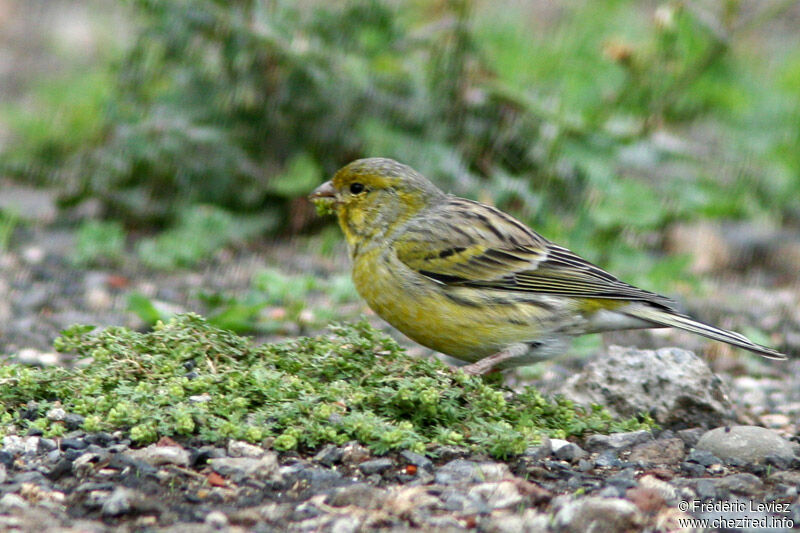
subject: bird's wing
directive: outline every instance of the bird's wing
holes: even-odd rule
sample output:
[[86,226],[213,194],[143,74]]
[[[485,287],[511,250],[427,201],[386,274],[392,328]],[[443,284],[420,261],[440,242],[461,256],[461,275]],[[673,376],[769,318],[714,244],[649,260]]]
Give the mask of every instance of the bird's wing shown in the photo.
[[628,300],[644,301],[673,311],[675,305],[671,300],[625,283],[570,251],[543,238],[512,217],[494,208],[467,200],[451,197],[446,200],[448,205],[438,207],[425,214],[417,223],[411,223],[393,245],[398,259],[411,269],[436,282],[447,285],[527,292],[604,300]]

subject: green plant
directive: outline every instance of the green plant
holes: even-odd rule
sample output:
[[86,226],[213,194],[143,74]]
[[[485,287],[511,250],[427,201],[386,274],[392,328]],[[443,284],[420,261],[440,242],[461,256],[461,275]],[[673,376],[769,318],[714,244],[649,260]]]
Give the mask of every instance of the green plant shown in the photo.
[[[0,366],[0,417],[5,424],[42,427],[51,435],[60,424],[47,419],[46,412],[57,401],[68,411],[85,416],[85,430],[125,430],[136,443],[152,442],[161,436],[194,437],[204,442],[220,442],[230,438],[261,442],[268,438],[275,449],[313,449],[323,444],[357,440],[380,454],[398,448],[424,452],[435,444],[458,444],[502,458],[518,454],[545,434],[564,437],[599,431],[617,431],[651,427],[652,421],[614,420],[600,408],[584,411],[563,400],[547,400],[531,388],[517,394],[494,382],[456,372],[437,360],[409,358],[394,342],[363,323],[333,327],[331,335],[279,344],[254,345],[250,340],[211,326],[197,315],[183,315],[157,325],[151,333],[140,333],[117,327],[94,332],[92,327],[74,326],[55,342],[56,349],[91,358],[92,364],[77,368],[34,368],[13,364]],[[36,410],[32,420],[19,415],[21,406]]]
[[170,269],[178,267],[191,267],[201,260],[206,259],[221,248],[232,243],[240,243],[257,234],[267,230],[275,224],[275,218],[268,214],[248,217],[237,217],[218,207],[206,205],[192,205],[179,210],[176,225],[154,237],[138,241],[137,254],[144,264],[153,268]]
[[125,251],[125,232],[121,222],[86,220],[81,223],[77,231],[75,248],[70,259],[76,264],[83,266],[95,264],[101,262],[119,263]]

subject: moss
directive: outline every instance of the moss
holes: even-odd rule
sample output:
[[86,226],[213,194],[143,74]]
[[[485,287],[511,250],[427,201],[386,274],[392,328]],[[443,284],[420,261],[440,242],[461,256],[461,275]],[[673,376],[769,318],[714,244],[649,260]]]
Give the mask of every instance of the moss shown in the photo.
[[545,434],[558,437],[649,427],[650,421],[615,421],[600,407],[585,411],[562,399],[547,400],[532,388],[516,394],[500,384],[500,380],[468,376],[436,360],[411,358],[392,340],[363,323],[331,327],[332,335],[276,344],[256,345],[246,338],[211,326],[198,315],[180,315],[145,334],[117,327],[97,331],[85,326],[74,326],[55,342],[56,349],[92,358],[91,364],[76,368],[34,368],[11,364],[0,367],[0,413],[7,432],[10,425],[40,427],[53,436],[64,431],[59,422],[50,422],[45,415],[58,401],[65,410],[85,416],[85,431],[125,430],[136,443],[149,443],[162,436],[192,438],[204,442],[218,442],[230,438],[270,444],[277,450],[312,449],[326,443],[340,444],[355,439],[380,454],[395,449],[411,449],[422,453],[438,444],[459,444],[500,458],[518,454]]

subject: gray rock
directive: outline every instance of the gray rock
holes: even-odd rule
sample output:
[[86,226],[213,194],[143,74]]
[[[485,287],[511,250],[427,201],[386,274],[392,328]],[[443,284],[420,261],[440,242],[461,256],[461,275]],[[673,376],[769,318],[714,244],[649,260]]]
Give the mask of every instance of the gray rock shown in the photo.
[[600,467],[615,467],[620,466],[621,462],[617,456],[617,452],[613,449],[609,449],[604,451],[599,454],[595,460],[595,466]]
[[243,441],[229,440],[227,447],[227,452],[230,457],[245,457],[258,458],[264,455],[265,451],[263,448]]
[[502,509],[514,507],[524,501],[524,497],[515,483],[511,481],[499,481],[501,482],[483,483],[474,486],[469,489],[468,494],[471,497],[480,499],[485,505],[491,509]]
[[686,455],[683,441],[678,438],[667,438],[644,443],[638,445],[632,450],[628,460],[641,466],[670,465],[674,465],[680,463]]
[[573,462],[585,457],[589,454],[577,445],[570,442],[558,439],[551,439],[552,447],[553,451],[552,455],[557,459],[566,461]]
[[371,460],[359,464],[359,469],[364,475],[380,474],[392,468],[394,464],[392,460],[388,458],[379,458]]
[[270,452],[259,458],[253,458],[247,457],[235,458],[227,457],[210,459],[208,463],[214,471],[223,476],[239,477],[254,476],[261,479],[270,480],[277,480],[280,476],[276,453]]
[[561,391],[566,397],[580,404],[589,405],[594,403],[604,405],[615,415],[626,417],[648,412],[659,424],[667,426],[673,425],[714,426],[734,420],[735,415],[727,394],[727,388],[720,378],[713,374],[706,363],[692,352],[676,348],[665,348],[655,351],[611,346],[608,354],[586,365],[583,371],[569,378]]
[[754,495],[762,489],[764,484],[758,477],[750,473],[739,473],[730,475],[714,480],[714,484],[718,491],[724,491],[746,495]]
[[356,483],[351,485],[337,489],[327,500],[328,505],[335,507],[341,507],[354,506],[366,509],[379,509],[383,507],[387,499],[387,493],[385,490],[378,488],[366,483]]
[[321,449],[314,457],[313,460],[328,467],[341,461],[344,453],[342,449],[332,444],[328,444]]
[[186,466],[190,465],[190,455],[189,451],[179,446],[161,446],[153,444],[144,448],[136,450],[132,450],[129,454],[136,459],[141,460],[155,466],[167,465]]
[[229,520],[227,516],[223,513],[219,511],[212,511],[206,515],[204,519],[204,523],[210,527],[214,529],[218,529],[220,530],[229,526]]
[[550,520],[547,514],[539,512],[534,509],[526,509],[523,514],[508,512],[500,514],[493,513],[490,522],[482,529],[488,533],[536,533],[548,530],[548,525]]
[[638,444],[653,440],[652,434],[649,431],[643,430],[631,432],[617,433],[609,435],[602,435],[598,434],[589,436],[586,441],[585,448],[591,452],[599,452],[611,449],[619,451],[630,448]]
[[727,462],[738,464],[764,464],[768,457],[774,457],[791,462],[794,458],[794,454],[791,444],[773,431],[765,428],[754,426],[734,426],[717,428],[707,432],[701,437],[696,446],[697,450],[705,450]]
[[399,455],[409,464],[414,465],[421,469],[432,472],[434,468],[434,466],[431,460],[424,456],[416,453],[409,450],[403,450]]
[[701,450],[696,448],[691,450],[687,458],[687,461],[706,467],[714,465],[721,464],[722,460],[707,450]]
[[677,431],[677,437],[683,440],[686,447],[691,448],[695,447],[700,438],[706,431],[706,429],[697,427],[698,428],[693,428],[685,429]]
[[461,459],[456,459],[445,464],[436,471],[435,478],[436,483],[444,485],[454,485],[472,482],[484,482],[499,481],[505,478],[511,477],[509,467],[503,463],[482,463]]
[[551,456],[553,450],[551,438],[543,435],[541,444],[537,446],[533,446],[526,449],[523,455],[534,460],[541,460]]
[[593,497],[576,498],[562,497],[560,502],[554,503],[558,508],[553,521],[553,531],[567,533],[577,533],[615,531],[638,531],[642,523],[642,517],[636,505],[625,499]]
[[113,517],[123,515],[129,513],[132,508],[132,500],[138,497],[135,491],[118,485],[114,490],[102,503],[102,515],[108,517]]

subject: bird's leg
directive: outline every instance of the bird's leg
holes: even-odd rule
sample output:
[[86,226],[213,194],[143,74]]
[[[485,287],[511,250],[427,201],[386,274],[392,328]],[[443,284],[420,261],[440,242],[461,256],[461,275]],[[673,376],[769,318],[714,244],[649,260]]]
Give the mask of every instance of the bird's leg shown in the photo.
[[503,350],[479,360],[474,363],[459,368],[466,374],[471,375],[481,375],[486,374],[494,370],[499,370],[498,365],[513,359],[521,357],[530,351],[531,347],[526,344],[515,344]]

